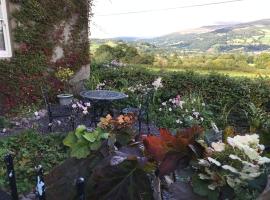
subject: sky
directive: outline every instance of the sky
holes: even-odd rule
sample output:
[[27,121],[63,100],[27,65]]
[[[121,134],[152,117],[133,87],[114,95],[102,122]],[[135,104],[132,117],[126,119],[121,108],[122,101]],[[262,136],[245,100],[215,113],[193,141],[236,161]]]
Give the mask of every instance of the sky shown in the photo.
[[[211,5],[194,7],[189,7],[189,6],[221,2],[230,1],[232,0],[94,0],[94,4],[93,11],[94,15],[91,19],[91,38],[131,37],[146,38],[154,37],[189,29],[203,26],[230,23],[246,22],[270,18],[270,0],[242,0],[235,2]],[[137,13],[129,13],[131,12],[139,12]]]

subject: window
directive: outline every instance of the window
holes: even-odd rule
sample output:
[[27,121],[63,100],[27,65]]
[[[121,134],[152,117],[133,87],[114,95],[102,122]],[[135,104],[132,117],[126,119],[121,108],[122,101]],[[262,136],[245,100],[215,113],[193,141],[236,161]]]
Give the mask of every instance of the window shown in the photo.
[[8,20],[7,9],[6,0],[0,0],[0,58],[8,58],[12,56],[11,44],[10,37],[9,25]]

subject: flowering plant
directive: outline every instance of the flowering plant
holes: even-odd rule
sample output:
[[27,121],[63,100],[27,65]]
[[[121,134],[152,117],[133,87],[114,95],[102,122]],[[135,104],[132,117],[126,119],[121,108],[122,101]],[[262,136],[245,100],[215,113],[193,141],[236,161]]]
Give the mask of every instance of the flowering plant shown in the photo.
[[135,133],[132,127],[135,123],[136,119],[135,115],[128,113],[130,114],[120,115],[115,118],[114,119],[111,115],[107,115],[105,118],[101,118],[98,127],[107,132],[110,133],[110,137],[108,141],[108,145],[112,147],[114,147],[116,141],[118,145],[121,146],[127,145],[132,139],[135,135]]
[[177,96],[161,103],[160,107],[158,109],[156,117],[156,122],[159,127],[172,128],[180,128],[191,127],[195,125],[199,125],[205,127],[210,127],[212,119],[213,119],[213,115],[209,108],[199,96],[195,95],[180,97],[182,96],[178,95]]
[[67,89],[68,89],[69,84],[68,83],[70,78],[74,75],[74,71],[73,71],[69,68],[61,68],[61,66],[57,72],[56,72],[55,76],[64,84],[64,88]]
[[[259,135],[254,134],[252,135],[246,135],[242,136],[238,135],[233,137],[228,137],[226,143],[218,142],[213,142],[208,149],[208,155],[203,159],[199,159],[197,164],[198,172],[195,176],[206,184],[208,189],[217,193],[221,192],[223,187],[228,187],[235,191],[240,188],[247,187],[249,183],[257,178],[263,174],[266,169],[266,165],[270,163],[270,159],[261,155],[264,149],[263,145],[259,144]],[[235,193],[236,197],[238,195],[236,191]]]

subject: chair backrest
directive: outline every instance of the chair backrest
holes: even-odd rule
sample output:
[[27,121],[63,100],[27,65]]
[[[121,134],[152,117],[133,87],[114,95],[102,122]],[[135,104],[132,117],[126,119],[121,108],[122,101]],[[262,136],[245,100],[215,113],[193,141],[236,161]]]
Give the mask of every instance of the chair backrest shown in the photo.
[[41,90],[43,98],[47,108],[48,112],[51,113],[51,108],[48,96],[48,90],[42,87],[41,86]]

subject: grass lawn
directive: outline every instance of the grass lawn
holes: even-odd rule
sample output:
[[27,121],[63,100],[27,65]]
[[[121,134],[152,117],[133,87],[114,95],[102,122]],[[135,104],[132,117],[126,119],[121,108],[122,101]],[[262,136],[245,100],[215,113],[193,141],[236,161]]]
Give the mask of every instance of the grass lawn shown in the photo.
[[[228,75],[232,77],[245,77],[252,78],[261,77],[259,76],[265,77],[265,78],[270,76],[270,71],[262,69],[257,69],[256,71],[250,72],[239,71],[215,70],[207,70],[195,69],[191,69],[192,71],[197,72],[201,74],[205,74],[214,73],[212,72]],[[151,68],[146,68],[155,71],[164,71],[162,70],[169,71],[187,71],[186,69],[176,68],[167,68],[149,67]]]

